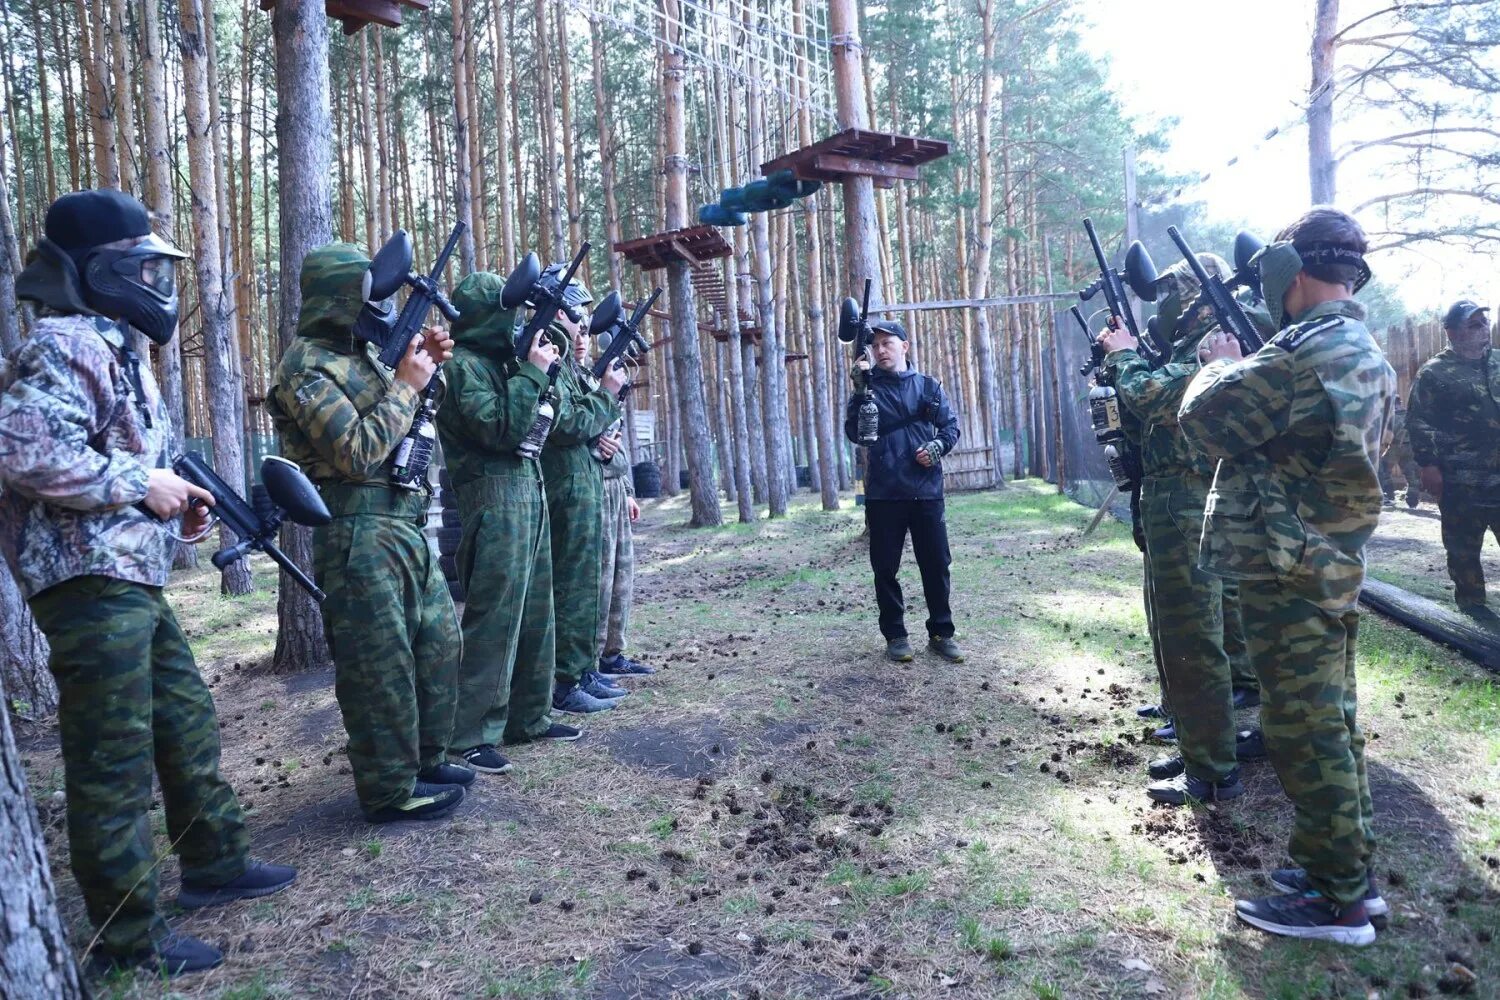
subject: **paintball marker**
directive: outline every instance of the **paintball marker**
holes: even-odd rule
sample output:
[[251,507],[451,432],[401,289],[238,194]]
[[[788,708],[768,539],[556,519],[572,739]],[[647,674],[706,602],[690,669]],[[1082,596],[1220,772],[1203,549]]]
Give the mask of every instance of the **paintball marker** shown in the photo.
[[[1264,343],[1255,327],[1224,281],[1218,277],[1209,275],[1175,226],[1168,226],[1167,233],[1182,254],[1201,286],[1200,298],[1211,306],[1220,328],[1231,334],[1238,340],[1242,353],[1247,356],[1260,350]],[[1248,244],[1242,247],[1242,240],[1237,236],[1235,248],[1237,270],[1239,265],[1238,257],[1243,249],[1248,249]],[[1238,283],[1243,281],[1239,270],[1233,278]]]
[[1141,288],[1154,285],[1156,278],[1155,268],[1144,248],[1138,241],[1132,243],[1126,255],[1126,269],[1124,273],[1110,266],[1091,220],[1086,217],[1083,222],[1100,271],[1100,279],[1079,293],[1081,301],[1088,301],[1102,291],[1110,314],[1115,323],[1123,325],[1142,346],[1145,356],[1154,363],[1162,360],[1163,353],[1157,344],[1144,340],[1126,298],[1125,275],[1129,276],[1132,286],[1139,292]]
[[[632,362],[645,354],[651,347],[639,334],[640,325],[663,291],[661,287],[656,287],[650,297],[636,307],[628,319],[622,319],[618,292],[611,291],[600,304],[591,318],[590,333],[599,336],[603,351],[591,370],[595,378],[599,379],[616,364]],[[621,399],[631,390],[628,380],[620,392]]]
[[1116,486],[1124,493],[1133,490],[1140,475],[1140,465],[1133,446],[1124,433],[1124,422],[1117,392],[1113,385],[1113,377],[1104,363],[1105,351],[1092,334],[1080,309],[1075,305],[1069,309],[1083,331],[1091,351],[1090,360],[1082,366],[1079,373],[1087,377],[1092,376],[1095,384],[1089,389],[1088,398],[1090,423],[1097,442],[1104,446],[1105,458]]
[[[454,227],[430,274],[423,275],[412,272],[413,250],[411,238],[404,230],[397,230],[372,260],[364,280],[364,297],[367,304],[356,324],[357,330],[372,318],[379,324],[380,310],[376,303],[383,303],[405,284],[411,291],[398,316],[380,338],[379,361],[392,370],[399,365],[411,342],[425,327],[430,310],[435,306],[450,323],[456,321],[460,314],[448,299],[438,283],[467,225],[460,221]],[[425,482],[435,443],[435,433],[432,425],[436,410],[437,379],[433,378],[424,389],[418,409],[406,434],[391,456],[391,482],[398,488],[415,491]]]
[[[846,297],[841,306],[837,335],[840,341],[853,344],[853,356],[856,364],[869,350],[872,339],[872,333],[868,320],[868,309],[873,279],[865,278],[862,305],[851,297]],[[857,419],[857,436],[859,444],[866,447],[872,446],[878,439],[878,411],[869,382],[869,373],[865,373],[862,383],[863,395]]]
[[[573,320],[582,319],[576,308],[582,303],[569,304],[566,300],[574,276],[590,250],[590,244],[585,240],[565,270],[550,268],[543,272],[535,252],[528,253],[509,276],[502,290],[501,305],[507,309],[517,309],[527,303],[534,309],[530,318],[524,324],[518,311],[514,349],[517,362],[526,363],[537,336],[547,330],[559,311],[565,311]],[[517,454],[528,459],[538,458],[555,419],[556,382],[561,366],[555,363],[548,369],[548,383],[540,397],[533,424],[517,448]],[[559,346],[564,351],[572,350],[569,343]]]
[[[186,452],[174,460],[172,467],[177,475],[210,493],[215,498],[211,513],[225,523],[241,539],[237,543],[214,554],[211,561],[216,568],[223,569],[253,551],[260,551],[269,556],[317,601],[323,602],[325,595],[306,574],[279,549],[274,539],[284,519],[310,528],[329,524],[331,515],[317,490],[296,464],[277,456],[267,456],[260,467],[262,483],[254,486],[248,503],[217,475],[199,453]],[[154,514],[142,503],[137,507],[154,518]],[[203,502],[195,498],[194,506]]]

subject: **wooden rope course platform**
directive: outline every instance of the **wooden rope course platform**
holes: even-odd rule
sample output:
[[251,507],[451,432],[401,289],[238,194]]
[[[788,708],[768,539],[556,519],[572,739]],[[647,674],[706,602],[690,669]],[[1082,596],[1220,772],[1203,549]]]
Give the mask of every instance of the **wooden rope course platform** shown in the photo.
[[631,263],[646,271],[661,269],[674,262],[684,262],[692,266],[708,260],[730,256],[734,252],[717,228],[710,226],[697,226],[660,233],[633,240],[614,243],[613,249],[624,256]]
[[[345,35],[354,34],[366,25],[371,23],[393,28],[401,27],[403,20],[403,6],[425,12],[431,7],[431,0],[325,0],[326,14],[342,21]],[[259,0],[259,8],[264,11],[274,10],[277,0]]]
[[949,155],[950,146],[947,141],[885,133],[861,129],[849,129],[761,164],[761,174],[768,176],[781,170],[791,170],[796,180],[840,182],[851,176],[870,176],[878,187],[890,188],[899,180],[917,180],[921,165]]

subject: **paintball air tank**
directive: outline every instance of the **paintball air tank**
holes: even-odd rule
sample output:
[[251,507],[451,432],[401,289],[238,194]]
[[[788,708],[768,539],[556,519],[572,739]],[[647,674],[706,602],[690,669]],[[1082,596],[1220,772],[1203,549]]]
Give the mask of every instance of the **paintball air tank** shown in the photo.
[[[868,320],[868,311],[872,282],[868,276],[865,280],[862,305],[851,297],[845,298],[841,306],[838,338],[843,342],[853,344],[853,359],[856,366],[870,348],[872,336]],[[879,414],[867,371],[862,381],[863,397],[859,406],[856,422],[856,432],[859,445],[866,447],[876,444],[879,434]]]

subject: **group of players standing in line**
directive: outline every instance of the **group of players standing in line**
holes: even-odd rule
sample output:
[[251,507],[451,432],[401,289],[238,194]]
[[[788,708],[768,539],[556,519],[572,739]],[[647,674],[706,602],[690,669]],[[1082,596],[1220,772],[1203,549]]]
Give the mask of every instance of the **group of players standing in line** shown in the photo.
[[[431,326],[413,339],[393,371],[376,362],[376,346],[356,334],[369,312],[371,261],[355,246],[338,243],[311,250],[302,266],[299,332],[280,362],[267,403],[285,456],[303,466],[333,516],[314,532],[314,569],[359,806],[370,823],[438,819],[451,813],[477,775],[511,770],[501,745],[579,739],[580,730],[552,720],[553,711],[580,714],[611,709],[628,693],[616,678],[655,672],[625,653],[633,568],[631,524],[638,516],[620,433],[625,372],[617,365],[596,380],[587,367],[589,291],[572,281],[552,322],[518,359],[512,341],[518,307],[501,305],[504,278],[470,273],[454,289],[452,334]],[[217,947],[169,928],[158,907],[157,857],[149,819],[153,771],[160,779],[168,832],[182,863],[178,905],[191,909],[273,894],[295,881],[294,868],[251,860],[243,810],[219,769],[220,735],[211,697],[163,592],[176,543],[205,537],[215,497],[172,471],[167,407],[131,330],[161,346],[177,332],[176,264],[186,255],[154,235],[145,206],[117,190],[67,194],[48,208],[44,234],[17,280],[17,298],[32,303],[38,318],[22,346],[0,369],[0,546],[51,649],[49,666],[58,684],[71,864],[97,935],[89,950],[100,968],[146,966],[174,975],[215,967],[223,958]],[[437,424],[464,527],[456,561],[467,599],[461,624],[424,529],[432,491],[393,483],[393,458],[436,377],[441,395]]]
[[[624,654],[635,505],[618,433],[624,372],[610,369],[596,383],[585,367],[587,288],[572,283],[551,329],[518,358],[501,276],[471,273],[453,291],[458,321],[414,338],[393,372],[355,334],[372,262],[351,244],[331,244],[306,255],[298,336],[282,357],[268,402],[286,457],[301,464],[334,515],[315,535],[315,570],[360,807],[372,823],[448,815],[478,772],[507,772],[502,745],[579,737],[551,714],[608,709],[625,691],[608,676],[651,672]],[[1274,873],[1281,895],[1237,903],[1241,919],[1274,933],[1367,945],[1386,906],[1371,879],[1372,811],[1356,709],[1354,658],[1364,547],[1381,514],[1380,462],[1395,403],[1395,378],[1351,297],[1369,276],[1364,233],[1350,216],[1316,208],[1285,229],[1255,260],[1258,279],[1238,299],[1270,340],[1249,359],[1217,325],[1186,265],[1160,275],[1158,329],[1173,346],[1165,365],[1147,364],[1129,333],[1113,327],[1100,336],[1106,365],[1133,424],[1143,464],[1136,537],[1146,556],[1146,600],[1163,692],[1159,713],[1181,753],[1152,763],[1151,798],[1170,803],[1232,799],[1242,793],[1239,760],[1268,755],[1297,812],[1289,850],[1298,867]],[[0,544],[51,647],[58,687],[72,866],[98,934],[97,959],[110,966],[151,965],[174,975],[219,964],[217,948],[169,929],[157,909],[156,859],[147,818],[155,769],[183,878],[178,903],[190,909],[275,893],[295,880],[293,868],[250,860],[243,812],[219,769],[219,738],[211,699],[163,594],[175,539],[140,508],[201,537],[213,497],[168,469],[166,408],[129,328],[163,345],[176,331],[175,249],[154,236],[143,205],[115,191],[88,191],[59,198],[16,289],[40,313],[31,335],[0,373]],[[888,655],[909,660],[896,567],[908,531],[920,545],[933,651],[955,662],[938,462],[958,435],[937,385],[907,370],[904,329],[884,323],[856,379],[888,390],[880,427],[900,448],[874,448],[890,496],[875,496],[871,555]],[[431,496],[392,486],[388,464],[441,365],[444,393],[436,424],[465,527],[456,563],[468,596],[461,626],[423,529]],[[1236,734],[1234,709],[1260,700],[1262,733]],[[548,405],[554,422],[539,455],[522,446]],[[1223,260],[1199,255],[1210,274],[1227,273]],[[855,400],[845,430],[855,439]]]

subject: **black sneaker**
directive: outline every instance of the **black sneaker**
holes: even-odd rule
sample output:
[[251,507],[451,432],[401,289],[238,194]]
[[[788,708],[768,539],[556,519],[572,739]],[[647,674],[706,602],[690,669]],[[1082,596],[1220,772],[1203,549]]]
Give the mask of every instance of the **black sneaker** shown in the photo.
[[558,723],[553,723],[545,732],[537,736],[536,739],[565,742],[578,741],[584,733],[581,729]]
[[509,772],[512,768],[512,763],[505,757],[491,744],[483,744],[464,751],[462,757],[466,764],[475,771],[493,774],[501,774]]
[[930,635],[928,648],[944,659],[951,663],[963,663],[965,658],[954,638],[950,636],[943,637]]
[[1191,801],[1201,802],[1224,801],[1240,796],[1245,790],[1236,770],[1224,779],[1213,783],[1184,773],[1174,778],[1154,783],[1147,787],[1147,795],[1154,801],[1174,805],[1184,805]]
[[445,761],[441,761],[427,768],[420,770],[417,775],[418,780],[431,784],[467,786],[475,780],[477,769]]
[[1235,905],[1238,918],[1254,927],[1274,934],[1297,938],[1320,940],[1355,946],[1367,946],[1375,941],[1376,933],[1364,904],[1360,902],[1342,909],[1316,891],[1307,891],[1250,900],[1238,900]]
[[1420,492],[1415,489],[1408,489],[1405,495],[1405,501],[1408,508],[1413,509],[1417,508],[1420,504]]
[[[1304,869],[1296,868],[1275,870],[1268,878],[1274,888],[1289,893],[1298,893],[1314,891]],[[1373,874],[1368,875],[1367,888],[1363,901],[1367,915],[1371,917],[1379,917],[1389,915],[1390,907],[1375,887]]]
[[598,672],[607,676],[650,675],[656,673],[656,669],[622,653],[610,657],[601,657],[598,668]]
[[100,975],[139,968],[156,970],[169,977],[212,969],[222,964],[223,954],[219,949],[197,938],[175,931],[171,931],[154,943],[152,949],[127,955],[115,955],[101,951],[94,953],[90,959],[91,970]]
[[290,866],[270,864],[251,860],[240,876],[221,885],[215,885],[183,880],[177,899],[178,905],[185,909],[193,909],[224,904],[238,900],[262,897],[276,893],[290,885],[296,878],[296,869]]
[[1151,778],[1158,780],[1166,780],[1174,778],[1184,773],[1185,765],[1180,755],[1173,755],[1152,760],[1148,765],[1148,773]]
[[1163,742],[1174,743],[1177,741],[1177,734],[1174,723],[1170,721],[1167,724],[1157,729],[1152,732],[1152,737]]
[[403,802],[366,813],[365,818],[372,823],[384,823],[402,821],[427,821],[440,819],[449,814],[464,798],[464,788],[457,785],[441,785],[417,781],[410,796]]
[[1161,719],[1168,718],[1162,707],[1158,704],[1140,706],[1136,711],[1139,718],[1146,719]]
[[1264,741],[1263,733],[1260,727],[1238,732],[1236,738],[1236,755],[1238,760],[1242,762],[1261,760],[1266,758],[1268,754]]
[[886,640],[886,657],[895,662],[911,662],[914,658],[914,651],[909,641],[905,636]]
[[1234,688],[1232,695],[1232,703],[1235,710],[1257,707],[1261,704],[1261,696],[1258,689],[1244,688]]

